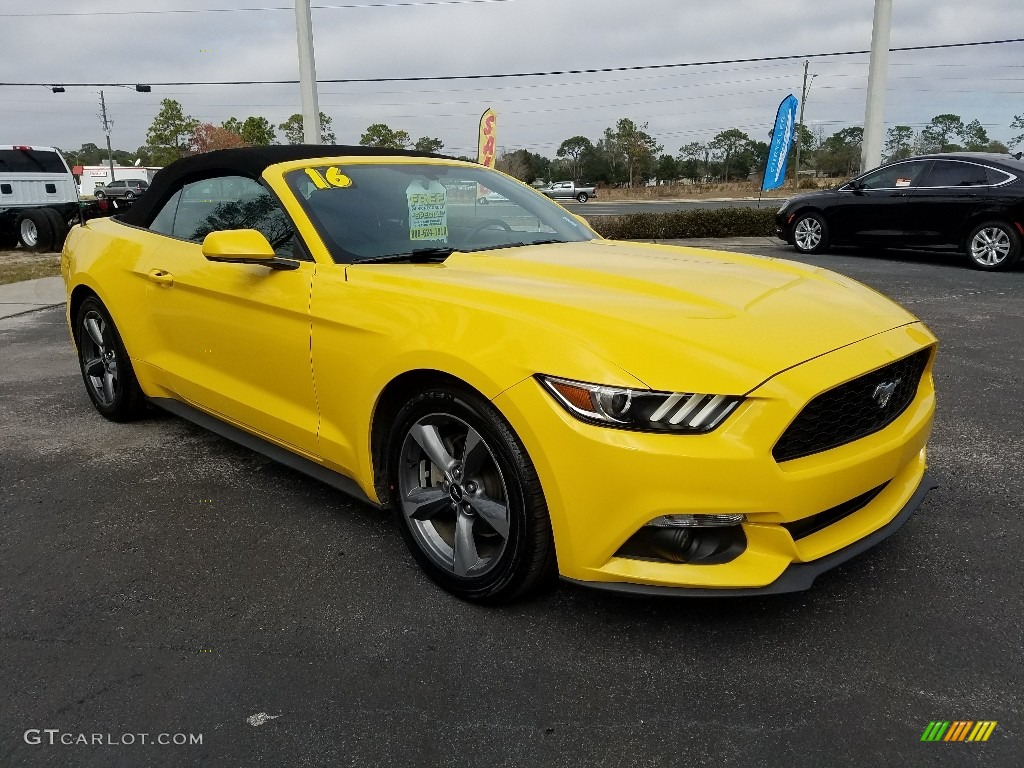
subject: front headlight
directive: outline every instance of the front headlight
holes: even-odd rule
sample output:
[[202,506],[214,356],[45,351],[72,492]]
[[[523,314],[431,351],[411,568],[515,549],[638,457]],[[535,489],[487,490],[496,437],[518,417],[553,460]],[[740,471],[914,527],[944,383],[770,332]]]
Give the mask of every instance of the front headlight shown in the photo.
[[742,401],[743,397],[696,393],[666,392],[605,386],[537,374],[537,379],[562,407],[581,421],[612,427],[641,431],[687,433],[706,433],[716,428]]

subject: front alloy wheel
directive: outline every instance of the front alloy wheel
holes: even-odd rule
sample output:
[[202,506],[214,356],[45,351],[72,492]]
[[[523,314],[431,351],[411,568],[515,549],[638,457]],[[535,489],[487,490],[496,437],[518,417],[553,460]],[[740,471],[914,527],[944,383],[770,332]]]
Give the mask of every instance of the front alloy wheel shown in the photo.
[[817,253],[823,251],[827,246],[827,226],[821,216],[815,213],[810,213],[801,215],[796,221],[793,228],[793,244],[797,251],[804,253]]
[[392,433],[392,490],[395,511],[403,536],[414,557],[429,575],[444,588],[462,598],[482,602],[504,602],[543,585],[555,573],[554,550],[547,510],[534,468],[514,433],[486,400],[468,392],[445,388],[426,391],[402,408]]
[[968,254],[972,263],[976,268],[988,271],[995,271],[1009,268],[1019,259],[1021,250],[1020,239],[1015,231],[1008,225],[1001,222],[987,222],[973,229],[968,242]]

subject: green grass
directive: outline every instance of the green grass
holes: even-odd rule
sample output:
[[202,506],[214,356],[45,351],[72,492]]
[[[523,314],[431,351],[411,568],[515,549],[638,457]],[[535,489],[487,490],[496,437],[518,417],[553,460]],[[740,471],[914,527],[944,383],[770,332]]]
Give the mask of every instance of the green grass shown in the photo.
[[38,258],[27,260],[20,259],[16,260],[10,260],[4,257],[11,255],[0,253],[0,284],[7,284],[40,278],[60,275],[60,254],[40,254]]

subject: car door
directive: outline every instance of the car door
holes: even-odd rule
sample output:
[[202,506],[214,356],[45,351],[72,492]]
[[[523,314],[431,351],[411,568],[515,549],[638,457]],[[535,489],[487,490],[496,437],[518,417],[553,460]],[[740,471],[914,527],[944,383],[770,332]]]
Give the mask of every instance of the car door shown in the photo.
[[986,166],[967,161],[947,159],[936,159],[915,187],[907,207],[907,218],[916,232],[915,243],[931,246],[957,246],[966,234],[967,223],[987,200],[986,192],[990,191],[989,170]]
[[840,198],[831,209],[828,222],[833,241],[866,246],[904,245],[911,236],[905,208],[915,184],[929,164],[929,160],[915,160],[897,163],[877,169],[842,186],[838,191]]
[[[160,211],[149,228],[167,235],[159,247],[139,258],[137,271],[148,283],[146,316],[158,341],[149,362],[165,373],[167,387],[187,402],[279,444],[313,458],[317,457],[317,411],[310,358],[309,300],[315,265],[306,254],[278,200],[254,179],[232,176],[205,179],[185,185]],[[274,270],[265,266],[211,262],[202,255],[202,240],[210,231],[249,228],[262,231],[280,255],[300,259],[296,270]]]

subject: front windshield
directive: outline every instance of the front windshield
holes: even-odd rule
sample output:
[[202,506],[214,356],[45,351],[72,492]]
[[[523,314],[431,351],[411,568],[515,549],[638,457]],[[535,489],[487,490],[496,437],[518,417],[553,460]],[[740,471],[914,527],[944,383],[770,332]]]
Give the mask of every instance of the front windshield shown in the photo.
[[498,173],[482,167],[409,163],[340,163],[336,165],[318,165],[287,172],[286,179],[337,263],[349,263],[438,249],[476,251],[548,242],[581,242],[597,237],[589,227],[543,196]]

